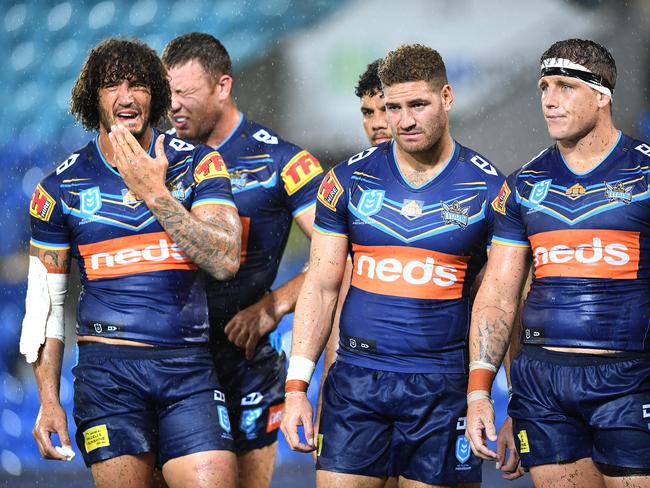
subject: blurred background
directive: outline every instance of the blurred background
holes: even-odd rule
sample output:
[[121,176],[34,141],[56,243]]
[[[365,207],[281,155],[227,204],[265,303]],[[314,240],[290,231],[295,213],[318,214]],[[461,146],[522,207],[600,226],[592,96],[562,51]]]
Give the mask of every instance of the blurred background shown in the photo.
[[[37,182],[91,137],[69,116],[69,93],[88,50],[105,37],[117,35],[142,38],[159,52],[171,38],[188,31],[206,31],[220,38],[232,56],[235,72],[235,94],[240,108],[251,118],[269,126],[288,139],[312,151],[327,168],[367,146],[354,87],[367,64],[402,43],[420,42],[436,48],[443,56],[456,97],[451,116],[452,135],[459,141],[481,152],[507,174],[551,144],[540,112],[537,86],[539,56],[554,41],[571,37],[591,38],[608,46],[617,61],[619,76],[614,99],[614,118],[618,127],[632,136],[650,139],[649,62],[650,2],[643,0],[506,0],[488,2],[480,0],[413,0],[403,3],[385,0],[126,0],[49,2],[35,0],[22,2],[4,2],[0,14],[0,50],[6,66],[0,72],[0,167],[4,173],[0,181],[0,347],[0,487],[92,486],[92,481],[79,456],[69,464],[42,461],[30,434],[38,409],[38,398],[31,370],[18,354],[18,341],[24,308],[29,232],[28,201]],[[312,487],[314,476],[310,457],[291,452],[281,438],[273,487]],[[72,368],[74,364],[74,300],[69,300],[67,311],[68,342],[61,385],[61,401],[69,413],[72,409]],[[307,243],[300,233],[292,234],[277,283],[283,282],[301,267],[307,256]],[[512,483],[501,480],[492,463],[484,464],[484,487],[530,487],[529,476]],[[505,409],[505,379],[500,372],[494,391],[500,423]],[[285,317],[277,333],[289,353],[291,317]],[[319,384],[319,369],[313,385]],[[308,393],[315,400],[315,388]]]

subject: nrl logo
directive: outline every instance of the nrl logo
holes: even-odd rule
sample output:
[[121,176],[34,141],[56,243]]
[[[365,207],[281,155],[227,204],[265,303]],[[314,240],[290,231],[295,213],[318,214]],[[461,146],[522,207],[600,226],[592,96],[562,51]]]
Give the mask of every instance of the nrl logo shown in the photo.
[[565,193],[571,200],[575,200],[577,199],[586,193],[586,191],[584,187],[578,183],[577,183],[572,186],[568,188],[567,189]]
[[233,189],[240,190],[246,186],[247,180],[247,174],[241,171],[238,170],[231,172],[230,177],[231,181],[231,185]]
[[468,221],[468,217],[469,207],[461,207],[459,202],[455,201],[448,205],[443,202],[441,202],[443,209],[441,214],[443,219],[446,224],[453,224],[457,225],[463,230],[467,227]]
[[605,182],[606,188],[606,195],[607,199],[611,202],[619,201],[623,203],[627,204],[631,203],[632,197],[631,192],[633,188],[632,186],[626,187],[623,182],[619,182],[613,185],[608,184],[610,183]]

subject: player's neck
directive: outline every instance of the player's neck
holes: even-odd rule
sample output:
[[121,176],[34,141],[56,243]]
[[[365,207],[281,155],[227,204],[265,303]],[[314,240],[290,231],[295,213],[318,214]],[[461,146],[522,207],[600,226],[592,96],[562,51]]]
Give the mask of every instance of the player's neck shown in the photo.
[[[116,167],[114,152],[109,137],[108,133],[104,127],[100,126],[98,141],[99,150],[106,161],[111,167]],[[146,151],[148,151],[151,145],[153,132],[149,126],[138,140],[141,147]]]
[[576,140],[566,140],[558,141],[557,144],[559,150],[569,167],[575,172],[580,174],[588,172],[599,164],[613,148],[617,141],[619,136],[619,132],[610,120],[608,123],[599,124],[586,135]]
[[[424,178],[428,180],[437,175],[444,167],[451,157],[454,149],[454,142],[449,132],[446,132],[433,147],[425,151],[417,152],[408,152],[401,148],[399,144],[395,142],[395,152],[397,164],[408,181],[410,175],[417,179]],[[420,176],[414,176],[419,174]]]
[[241,120],[241,114],[234,102],[226,104],[219,120],[213,129],[207,140],[203,143],[213,148],[217,147],[225,141],[233,132]]

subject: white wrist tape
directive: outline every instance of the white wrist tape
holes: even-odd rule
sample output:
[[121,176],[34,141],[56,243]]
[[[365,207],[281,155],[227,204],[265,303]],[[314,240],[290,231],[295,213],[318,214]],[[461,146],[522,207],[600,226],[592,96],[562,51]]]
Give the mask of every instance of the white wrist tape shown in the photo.
[[64,303],[68,285],[68,274],[48,273],[45,266],[38,257],[30,256],[29,261],[28,284],[25,304],[26,312],[23,320],[20,341],[20,353],[25,355],[27,363],[34,363],[38,358],[38,354],[41,346],[45,341],[46,337],[55,338],[64,342],[65,338],[64,309]]
[[484,390],[477,390],[470,392],[467,396],[467,402],[468,404],[474,401],[482,399],[486,399],[491,401],[491,397],[490,393]]
[[491,371],[495,373],[497,372],[497,368],[492,364],[487,362],[481,361],[471,361],[469,365],[469,370],[471,371],[475,369],[486,369]]
[[309,383],[313,374],[315,367],[315,362],[303,356],[290,356],[289,365],[287,373],[287,381],[292,380],[300,380]]

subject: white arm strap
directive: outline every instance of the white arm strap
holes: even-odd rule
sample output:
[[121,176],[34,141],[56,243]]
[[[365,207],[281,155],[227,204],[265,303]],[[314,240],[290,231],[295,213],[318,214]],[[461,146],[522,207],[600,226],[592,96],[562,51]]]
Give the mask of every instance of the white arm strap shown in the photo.
[[29,261],[28,284],[26,299],[26,312],[23,320],[20,341],[20,353],[24,355],[28,364],[37,361],[40,348],[46,337],[55,338],[65,342],[64,303],[68,285],[68,274],[49,273],[38,257],[30,256]]

